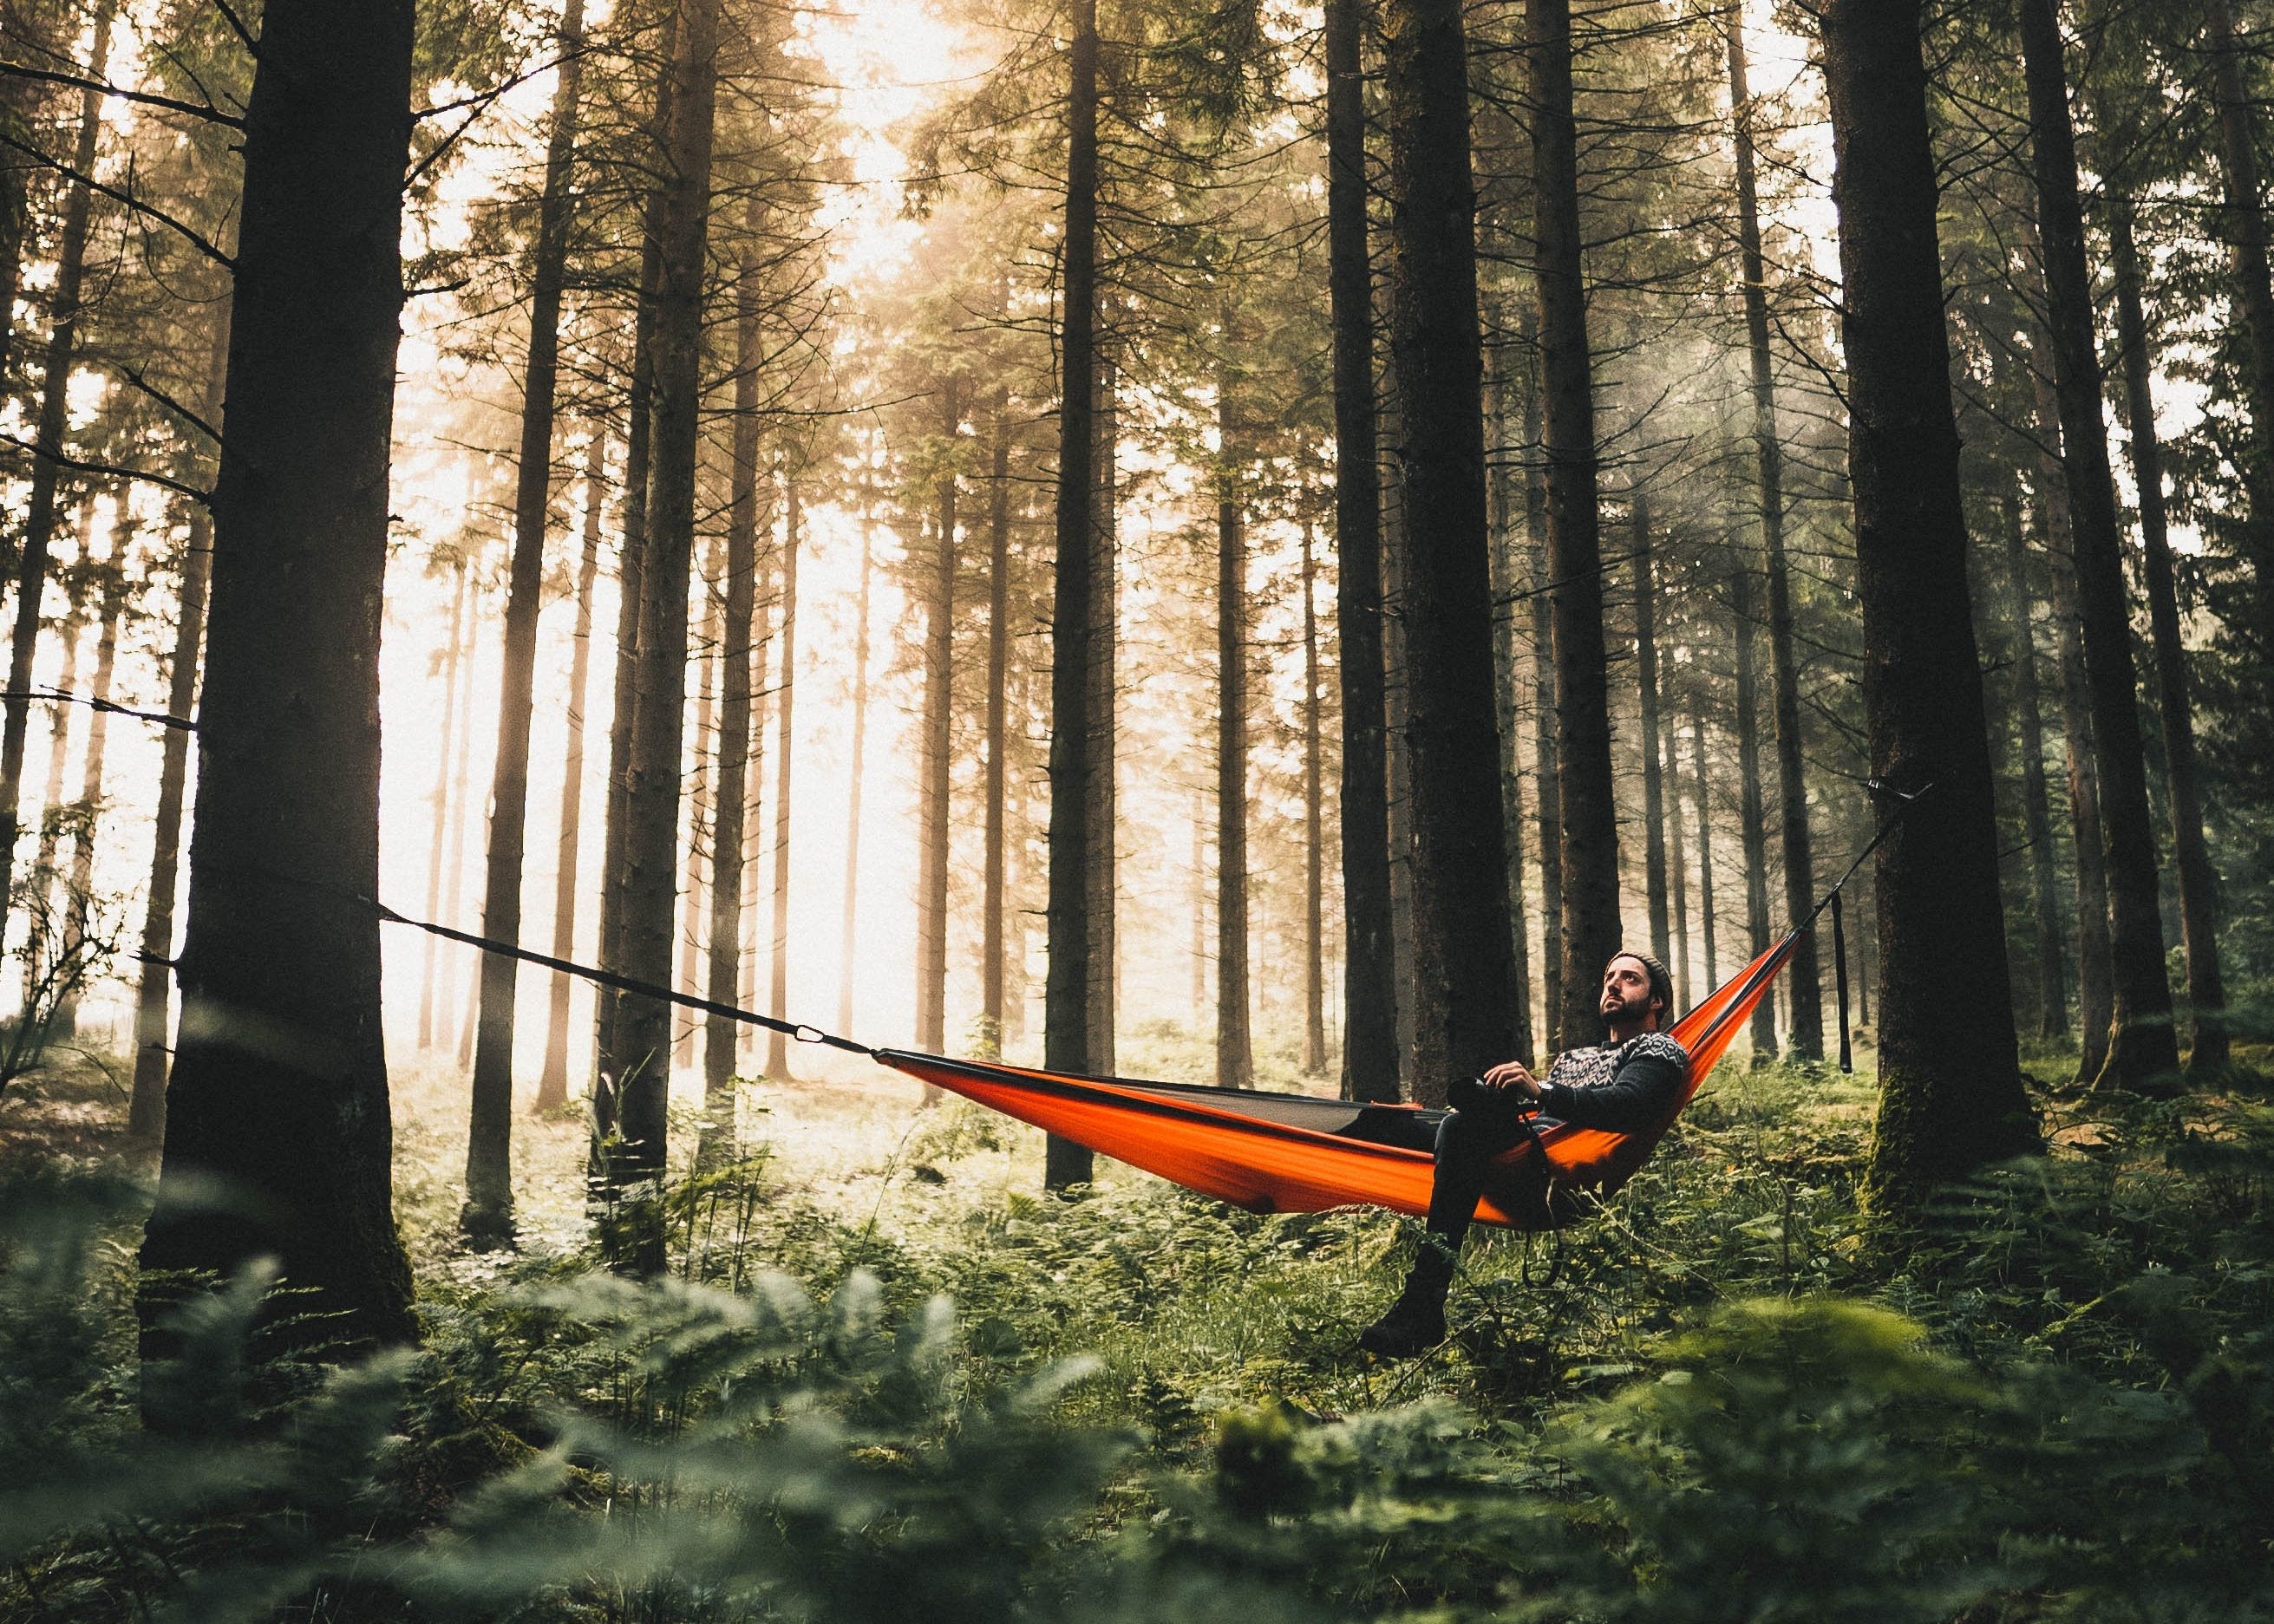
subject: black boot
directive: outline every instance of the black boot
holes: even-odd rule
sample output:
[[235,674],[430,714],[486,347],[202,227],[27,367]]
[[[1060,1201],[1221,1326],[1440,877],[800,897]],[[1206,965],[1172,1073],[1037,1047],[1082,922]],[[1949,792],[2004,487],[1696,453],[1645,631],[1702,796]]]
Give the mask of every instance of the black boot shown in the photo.
[[1445,1303],[1457,1255],[1438,1235],[1427,1235],[1402,1292],[1383,1315],[1359,1335],[1360,1350],[1387,1358],[1412,1358],[1442,1342],[1447,1334]]

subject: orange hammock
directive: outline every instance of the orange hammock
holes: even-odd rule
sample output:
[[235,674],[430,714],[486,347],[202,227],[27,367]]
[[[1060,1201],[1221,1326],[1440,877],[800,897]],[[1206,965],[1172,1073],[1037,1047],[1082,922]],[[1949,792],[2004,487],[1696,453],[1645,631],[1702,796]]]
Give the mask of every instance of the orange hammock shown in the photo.
[[[1180,1084],[1077,1076],[890,1049],[877,1049],[875,1059],[1054,1134],[1185,1186],[1259,1213],[1317,1211],[1363,1203],[1426,1216],[1433,1178],[1433,1157],[1426,1151],[1349,1136],[1365,1116],[1422,1109]],[[1569,1214],[1569,1206],[1542,1199],[1556,1186],[1608,1194],[1638,1170],[1712,1069],[1793,951],[1800,932],[1781,939],[1679,1020],[1671,1032],[1690,1055],[1682,1098],[1665,1120],[1645,1133],[1620,1134],[1542,1119],[1535,1133],[1500,1158],[1476,1215],[1480,1221],[1521,1229],[1548,1228]],[[1542,1182],[1535,1156],[1545,1156],[1549,1177]]]

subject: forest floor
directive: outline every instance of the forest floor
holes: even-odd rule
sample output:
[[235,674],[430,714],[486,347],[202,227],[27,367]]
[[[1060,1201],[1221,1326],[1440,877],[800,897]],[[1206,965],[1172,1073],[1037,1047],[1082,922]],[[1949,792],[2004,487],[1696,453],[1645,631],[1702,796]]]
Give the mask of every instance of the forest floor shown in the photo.
[[[565,1403],[624,1418],[623,1370],[664,1371],[712,1336],[687,1326],[731,1311],[697,1289],[724,1285],[756,1303],[813,1301],[953,1353],[954,1404],[1000,1405],[1054,1368],[1079,1373],[1049,1387],[1056,1451],[1077,1437],[1125,1440],[1081,1516],[1096,1533],[1182,1524],[1193,1493],[1332,1500],[1281,1530],[1299,1544],[1332,1526],[1380,1545],[1358,1568],[1306,1580],[1314,1600],[1366,1615],[1507,1590],[1449,1507],[1488,1477],[1506,1505],[1547,1492],[1636,1574],[1713,1556],[1669,1551],[1651,1495],[1705,1488],[1721,1541],[1757,1538],[1759,1459],[1805,1436],[1828,1480],[1879,1482],[1853,1515],[1878,1518],[1916,1494],[1926,1455],[1942,1477],[1987,1481],[1999,1425],[2064,1437],[2059,1493],[2037,1453],[1997,1495],[2039,1550],[2115,1551],[2114,1519],[2155,1506],[2225,1532],[2189,1545],[2200,1568],[2172,1595],[2263,1582],[2274,1437],[2274,1056],[2249,1049],[2231,1079],[2168,1101],[2110,1099],[2066,1086],[2074,1056],[2030,1056],[2048,1154],[1983,1172],[1907,1229],[1872,1225],[1854,1201],[1872,1114],[1869,1071],[1726,1061],[1645,1169],[1593,1218],[1551,1238],[1479,1230],[1454,1289],[1449,1342],[1420,1361],[1386,1365],[1356,1352],[1355,1336],[1397,1289],[1417,1227],[1377,1211],[1255,1217],[1109,1163],[1082,1199],[1043,1197],[1040,1133],[864,1063],[798,1054],[810,1074],[794,1084],[745,1084],[734,1154],[677,1179],[668,1200],[674,1283],[635,1314],[605,1293],[582,1312],[616,1327],[614,1377],[596,1377],[591,1331],[561,1341],[561,1305],[594,1274],[583,1179],[588,1130],[576,1110],[515,1122],[522,1251],[469,1257],[455,1237],[464,1142],[463,1084],[447,1064],[396,1065],[397,1199],[433,1353],[486,1441],[432,1446],[461,1485],[523,1457]],[[41,1165],[116,1166],[124,1105],[117,1065],[91,1062],[22,1084],[0,1107],[0,1176]],[[1382,1440],[1417,1425],[1466,1462],[1385,1527],[1365,1522],[1419,1445]],[[1682,1415],[1668,1382],[1766,1361],[1774,1379]],[[1189,1076],[1201,1050],[1166,1029],[1133,1044],[1126,1071]],[[2084,1532],[2065,1527],[2080,1473],[2111,1482],[2157,1460],[2164,1474],[2112,1493]],[[107,1280],[108,1359],[130,1357],[120,1256],[136,1215],[124,1212]],[[1906,1407],[1929,1390],[1963,1417],[1916,1446]],[[667,1410],[682,1427],[734,1388],[712,1372]],[[1916,1541],[1890,1533],[1886,1562],[1916,1562]],[[1399,1567],[1452,1563],[1409,1593]],[[1833,1315],[1802,1333],[1761,1314]],[[2217,1616],[2254,1616],[2225,1590]],[[2037,1600],[1990,1616],[2050,1616]]]

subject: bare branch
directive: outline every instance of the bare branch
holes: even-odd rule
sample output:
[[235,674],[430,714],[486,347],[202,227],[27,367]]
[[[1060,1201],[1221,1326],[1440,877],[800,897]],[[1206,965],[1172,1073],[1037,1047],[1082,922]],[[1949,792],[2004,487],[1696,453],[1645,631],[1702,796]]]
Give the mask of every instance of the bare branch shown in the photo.
[[211,508],[213,493],[163,474],[79,458],[41,446],[34,440],[0,434],[0,445],[11,446],[66,470],[150,483],[189,498]]
[[237,267],[234,259],[196,229],[165,211],[96,179],[30,145],[0,132],[0,146],[14,150],[99,194],[117,202],[169,228],[210,259],[234,274]]
[[244,129],[243,118],[226,113],[208,104],[188,102],[151,93],[132,90],[74,74],[44,71],[13,63],[0,63],[0,75],[97,92],[103,96],[175,111],[237,130]]

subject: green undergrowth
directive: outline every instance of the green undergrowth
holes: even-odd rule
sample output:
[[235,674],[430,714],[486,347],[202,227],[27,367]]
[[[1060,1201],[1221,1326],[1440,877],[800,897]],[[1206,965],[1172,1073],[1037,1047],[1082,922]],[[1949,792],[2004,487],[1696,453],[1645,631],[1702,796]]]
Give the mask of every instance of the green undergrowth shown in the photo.
[[[1367,1361],[1354,1338],[1397,1288],[1414,1227],[1375,1212],[1258,1217],[1125,1175],[1063,1202],[974,1182],[1027,1132],[953,1103],[901,1127],[869,1200],[802,1184],[791,1156],[754,1136],[669,1192],[673,1274],[644,1283],[613,1277],[563,1224],[474,1269],[442,1259],[439,1223],[416,1211],[426,1347],[334,1369],[266,1363],[257,1272],[202,1303],[175,1365],[134,1369],[132,1250],[142,1193],[132,1179],[32,1162],[0,1184],[0,1617],[32,1619],[1055,1620],[2231,1620],[2274,1613],[2274,1100],[2245,1076],[2165,1103],[2045,1095],[2048,1154],[1984,1170],[1903,1229],[1859,1218],[1853,1196],[1871,1126],[1869,1086],[1825,1069],[1726,1067],[1642,1175],[1587,1221],[1548,1239],[1481,1231],[1465,1258],[1446,1347],[1411,1365]],[[448,1199],[440,1177],[410,1206]]]

